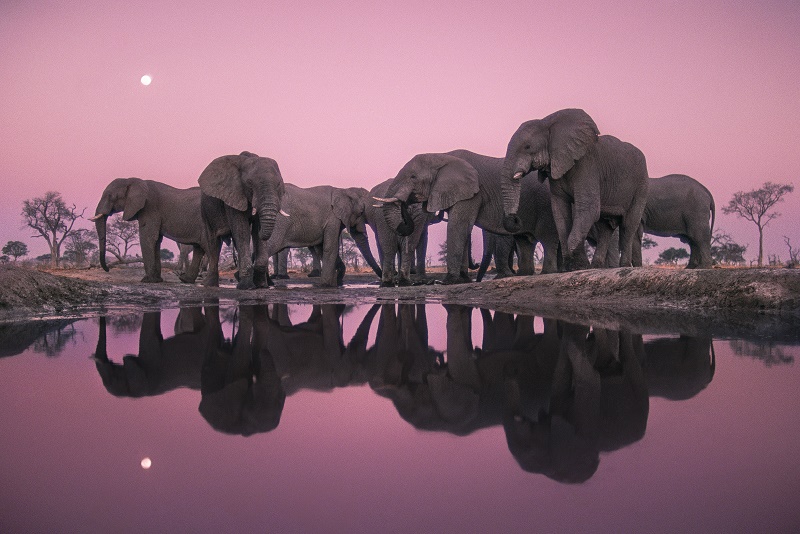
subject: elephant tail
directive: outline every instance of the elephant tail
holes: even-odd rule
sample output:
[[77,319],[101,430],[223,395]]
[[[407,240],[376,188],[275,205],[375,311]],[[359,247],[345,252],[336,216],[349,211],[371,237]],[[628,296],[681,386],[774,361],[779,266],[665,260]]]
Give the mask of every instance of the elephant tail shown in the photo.
[[[484,248],[482,259],[477,271],[476,282],[481,282],[488,268],[492,258],[492,248],[486,245]],[[472,262],[471,256],[469,261]]]
[[710,227],[712,236],[713,234],[715,222],[715,204],[713,196],[712,196],[709,191],[710,200],[711,222]]

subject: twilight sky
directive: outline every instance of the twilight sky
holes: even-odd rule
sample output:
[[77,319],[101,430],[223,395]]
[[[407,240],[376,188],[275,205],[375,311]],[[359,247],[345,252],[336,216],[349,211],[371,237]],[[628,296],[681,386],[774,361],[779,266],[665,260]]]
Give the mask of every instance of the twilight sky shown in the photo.
[[[248,150],[277,159],[285,181],[302,186],[325,184],[367,187],[393,176],[415,154],[464,148],[496,157],[504,155],[507,142],[520,123],[568,107],[584,108],[602,131],[637,145],[646,154],[650,177],[684,172],[704,183],[717,199],[717,225],[748,246],[747,259],[757,257],[756,226],[720,212],[735,191],[754,189],[767,180],[800,185],[800,6],[794,0],[669,2],[647,3],[620,1],[404,1],[401,6],[358,0],[346,2],[111,2],[92,0],[77,3],[13,0],[0,3],[0,243],[25,240],[33,256],[46,252],[45,241],[20,228],[22,201],[56,189],[91,216],[104,186],[115,177],[139,176],[181,187],[193,186],[204,167],[217,156]],[[799,246],[800,189],[778,206],[782,216],[767,227],[766,252],[787,256],[783,234]],[[677,240],[658,238],[660,246],[681,246]],[[154,78],[148,87],[138,82],[144,73]],[[433,233],[441,239],[444,224]]]

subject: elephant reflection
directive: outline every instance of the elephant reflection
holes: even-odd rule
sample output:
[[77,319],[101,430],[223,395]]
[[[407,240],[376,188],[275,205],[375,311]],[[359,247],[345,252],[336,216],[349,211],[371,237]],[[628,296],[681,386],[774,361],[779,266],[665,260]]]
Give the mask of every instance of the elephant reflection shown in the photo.
[[239,306],[238,329],[230,340],[223,335],[218,312],[209,315],[210,329],[213,333],[206,348],[201,377],[201,399],[199,411],[212,427],[221,432],[246,436],[272,430],[278,426],[286,397],[268,345],[267,306],[243,306]]
[[158,395],[180,387],[200,389],[200,372],[205,351],[211,332],[207,319],[210,314],[207,307],[205,316],[201,308],[181,308],[176,320],[173,337],[164,339],[161,330],[161,312],[144,312],[139,338],[139,355],[124,355],[121,365],[109,359],[107,348],[106,317],[100,317],[98,341],[94,357],[97,369],[108,392],[115,396],[128,397],[138,397]]
[[508,374],[504,390],[505,408],[503,422],[509,449],[522,468],[528,471],[540,473],[560,482],[575,483],[588,480],[599,466],[599,452],[619,449],[641,439],[645,432],[649,407],[649,399],[641,363],[643,358],[641,337],[625,331],[592,330],[587,326],[559,322],[557,359],[552,378],[549,407],[534,412],[521,403],[522,387],[512,372]]
[[646,360],[644,369],[650,395],[673,400],[686,400],[695,396],[707,386],[713,378],[715,370],[715,355],[711,335],[692,337],[683,335],[677,338],[660,338],[647,341],[644,345]]

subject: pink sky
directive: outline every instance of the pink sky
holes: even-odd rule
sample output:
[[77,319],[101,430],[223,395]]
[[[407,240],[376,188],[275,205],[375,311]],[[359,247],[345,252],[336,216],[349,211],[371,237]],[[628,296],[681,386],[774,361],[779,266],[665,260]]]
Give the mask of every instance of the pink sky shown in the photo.
[[[372,186],[392,176],[415,154],[464,148],[500,157],[519,123],[567,107],[581,107],[593,116],[601,131],[637,145],[645,153],[651,177],[684,172],[703,182],[714,194],[718,208],[717,225],[748,246],[747,259],[757,255],[756,226],[720,212],[735,191],[754,189],[767,180],[800,185],[800,6],[795,1],[663,3],[656,6],[632,2],[407,2],[388,7],[379,2],[189,2],[103,2],[89,0],[78,3],[19,1],[0,4],[0,241],[25,240],[34,256],[46,252],[45,242],[20,229],[22,201],[55,189],[91,215],[105,185],[115,177],[139,176],[181,187],[193,186],[205,165],[219,155],[249,150],[277,159],[286,181],[300,185]],[[767,227],[766,252],[787,257],[783,234],[800,246],[796,220],[800,207],[799,190],[777,208],[783,215]],[[662,246],[680,246],[678,240],[658,239]],[[146,88],[138,80],[147,73],[154,81]],[[433,233],[440,240],[444,224]]]

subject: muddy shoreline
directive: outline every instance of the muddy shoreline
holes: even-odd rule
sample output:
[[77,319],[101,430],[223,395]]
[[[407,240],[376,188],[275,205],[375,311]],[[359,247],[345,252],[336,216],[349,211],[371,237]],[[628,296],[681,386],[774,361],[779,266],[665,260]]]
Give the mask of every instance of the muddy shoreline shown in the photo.
[[114,269],[109,273],[96,269],[43,272],[6,265],[0,267],[0,322],[16,322],[34,319],[88,316],[136,310],[152,310],[213,303],[267,304],[272,303],[316,304],[341,303],[350,305],[395,302],[407,303],[432,302],[477,306],[508,312],[543,316],[613,328],[624,328],[640,332],[676,331],[681,332],[711,331],[720,336],[747,329],[751,335],[779,339],[796,338],[800,329],[800,270],[780,269],[738,269],[674,270],[653,268],[597,270],[513,278],[452,286],[431,285],[397,288],[379,288],[373,274],[347,274],[344,287],[336,289],[314,288],[314,280],[298,273],[290,280],[278,281],[275,288],[246,291],[235,290],[233,278],[222,276],[220,289],[179,283],[175,272],[164,270],[164,284],[141,284],[142,269],[133,268]]

